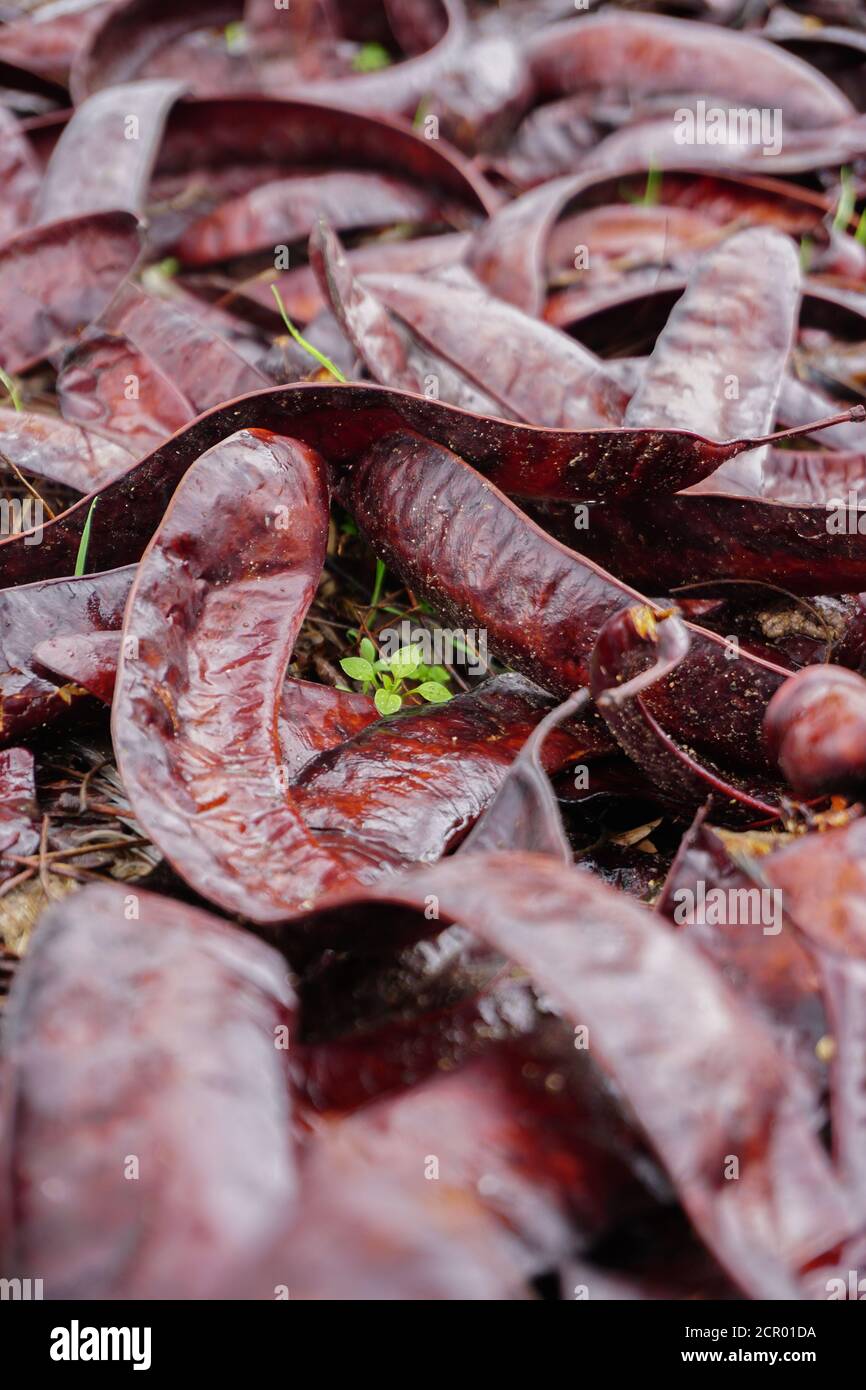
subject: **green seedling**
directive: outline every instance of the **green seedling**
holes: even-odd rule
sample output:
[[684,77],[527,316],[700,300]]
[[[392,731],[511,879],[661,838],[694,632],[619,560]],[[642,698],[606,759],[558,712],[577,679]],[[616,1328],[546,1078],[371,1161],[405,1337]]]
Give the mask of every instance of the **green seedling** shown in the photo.
[[227,51],[232,54],[242,53],[246,46],[246,29],[243,21],[232,21],[225,26],[224,37]]
[[[370,638],[364,636],[359,643],[359,655],[341,659],[340,665],[345,674],[361,685],[363,693],[372,694],[378,713],[384,717],[397,713],[402,707],[405,699],[415,696],[428,703],[444,703],[453,697],[448,687],[450,673],[443,667],[426,665],[421,659],[421,646],[416,643],[402,647],[387,658],[380,657],[376,647]],[[418,685],[409,685],[409,681],[418,681]]]
[[632,193],[625,184],[621,184],[619,188],[620,197],[632,204],[639,206],[655,206],[660,202],[663,172],[653,161],[649,162],[645,187],[642,195],[638,196]]
[[74,568],[74,577],[80,577],[84,575],[90,540],[92,522],[94,511],[99,499],[95,497],[90,505],[81,538]]
[[335,364],[300,334],[288,315],[277,285],[272,285],[271,289],[279,311],[287,330],[300,347],[329,372],[341,383],[346,383],[347,379]]
[[855,204],[855,192],[850,169],[844,166],[840,171],[840,182],[841,186],[839,198],[833,222],[833,230],[838,231],[845,231],[849,225],[854,212]]
[[353,59],[352,67],[355,72],[369,72],[383,69],[391,66],[391,57],[382,44],[371,42],[363,45]]
[[6,390],[9,396],[13,408],[19,413],[22,409],[22,398],[18,383],[0,367],[0,382]]

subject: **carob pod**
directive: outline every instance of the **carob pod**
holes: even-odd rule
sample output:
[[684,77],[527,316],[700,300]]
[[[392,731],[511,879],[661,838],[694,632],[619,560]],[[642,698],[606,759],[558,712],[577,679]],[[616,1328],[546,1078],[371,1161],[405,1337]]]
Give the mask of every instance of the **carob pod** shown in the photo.
[[199,267],[271,249],[275,244],[289,246],[308,237],[321,215],[342,231],[385,228],[394,225],[434,226],[442,222],[459,225],[466,217],[465,209],[449,205],[435,189],[419,186],[389,174],[359,170],[338,170],[300,175],[263,184],[235,199],[227,199],[211,212],[197,219],[183,232],[175,251],[184,266]]
[[0,409],[0,464],[7,460],[26,472],[73,489],[82,494],[88,494],[127,470],[133,461],[133,456],[125,447],[92,430],[65,423],[60,417],[4,407]]
[[609,13],[553,25],[534,37],[529,46],[529,62],[541,95],[549,98],[588,88],[624,91],[632,100],[658,93],[671,100],[672,106],[682,106],[682,99],[698,92],[728,100],[733,105],[780,107],[785,123],[809,129],[845,121],[856,112],[846,96],[815,68],[753,35],[715,28],[711,37],[695,22],[655,15]]
[[827,1055],[820,1041],[828,1035],[828,1015],[821,969],[814,947],[787,911],[784,898],[774,897],[762,870],[776,850],[793,840],[777,831],[732,833],[709,823],[706,807],[701,809],[682,839],[654,909],[688,937],[716,965],[741,998],[748,1000],[771,1028],[782,1051],[796,1061],[808,1088],[802,1097],[818,1126],[824,1121],[822,1100],[827,1088]]
[[54,904],[44,913],[13,986],[4,1019],[2,1154],[0,1158],[0,1269],[5,1277],[29,1277],[38,1269],[46,1298],[197,1298],[220,1282],[243,1294],[239,1276],[245,1262],[267,1246],[277,1223],[287,1219],[298,1193],[287,1050],[294,1034],[293,997],[282,958],[253,936],[197,908],[126,885],[98,884]]
[[4,668],[0,675],[0,743],[7,744],[58,720],[67,718],[87,691],[73,683],[55,684],[41,671],[34,652],[40,643],[68,633],[86,635],[119,631],[134,574],[134,565],[90,575],[38,582],[0,591],[0,659]]
[[[769,1030],[735,998],[716,970],[685,939],[621,893],[549,855],[513,852],[456,856],[382,882],[339,907],[335,901],[322,901],[305,919],[305,932],[318,931],[333,946],[358,934],[357,907],[364,901],[377,903],[377,929],[384,934],[389,922],[385,909],[416,909],[416,932],[423,933],[421,914],[433,895],[442,923],[458,922],[522,968],[572,1025],[588,1027],[593,1058],[612,1079],[668,1172],[693,1225],[728,1273],[750,1297],[802,1297],[804,1270],[825,1258],[858,1225],[802,1105],[798,1074],[776,1048]],[[726,1182],[723,1169],[733,1155],[739,1159],[739,1180]]]
[[138,259],[141,250],[139,227],[133,214],[110,211],[59,220],[23,231],[0,245],[0,310],[4,324],[0,355],[0,362],[7,372],[18,373],[31,368],[73,340],[80,328],[100,314]]
[[[226,398],[268,385],[269,378],[249,363],[201,318],[195,317],[167,299],[150,295],[133,284],[124,282],[102,315],[88,328],[63,363],[56,385],[63,418],[85,426],[97,427],[138,454],[153,447],[201,413]],[[128,389],[131,381],[137,387],[131,400]]]
[[149,183],[170,109],[184,90],[184,84],[170,78],[120,84],[92,96],[77,107],[61,134],[44,174],[34,208],[34,225],[96,213],[121,210],[142,218],[145,210]]
[[[623,580],[633,585],[691,597],[730,597],[730,582],[734,577],[744,588],[752,580],[755,594],[767,585],[805,596],[859,592],[866,584],[866,530],[859,529],[863,514],[860,501],[863,456],[828,452],[802,454],[782,450],[771,452],[756,497],[695,490],[671,496],[658,503],[650,497],[638,505],[616,501],[590,507],[587,525],[578,533],[582,551],[600,565],[614,567]],[[529,512],[552,536],[570,540],[574,535],[574,510],[555,503],[530,503]],[[847,419],[863,418],[855,411]]]
[[591,690],[598,709],[621,746],[659,790],[684,807],[698,808],[710,797],[716,816],[754,819],[780,815],[779,788],[768,778],[738,778],[720,771],[672,738],[653,716],[644,695],[674,673],[688,659],[691,641],[688,625],[671,614],[656,616],[650,607],[634,605],[611,617],[604,625],[593,650],[591,662]]
[[859,792],[866,783],[866,680],[855,672],[838,665],[809,666],[796,673],[776,692],[767,709],[764,725],[770,755],[777,763],[790,786],[800,795],[814,797],[828,793]]
[[4,106],[0,111],[0,187],[3,193],[3,205],[0,214],[0,243],[15,234],[28,224],[33,204],[39,192],[41,173],[33,150],[13,113]]
[[[814,432],[823,422],[764,438],[714,442],[684,431],[613,429],[562,431],[501,421],[372,384],[323,385],[303,382],[251,394],[208,411],[99,492],[103,525],[93,527],[88,548],[88,566],[94,571],[139,559],[183,474],[201,453],[240,428],[258,428],[286,434],[318,450],[338,475],[373,443],[398,430],[412,430],[464,456],[505,491],[519,496],[582,499],[663,495],[701,479],[728,460],[764,443]],[[0,541],[0,584],[7,585],[67,574],[73,570],[92,495],[45,525],[39,546],[33,548],[29,532]],[[843,418],[860,418],[858,407]]]
[[[348,473],[343,497],[376,552],[416,591],[459,628],[485,628],[490,647],[503,660],[561,698],[587,684],[592,649],[605,622],[630,603],[647,601],[578,553],[554,541],[463,460],[419,436],[403,432],[382,440]],[[647,696],[648,707],[670,733],[713,754],[722,764],[742,764],[754,771],[766,763],[759,726],[768,699],[788,673],[781,668],[743,653],[733,661],[729,642],[705,630],[689,626],[693,639],[688,658]]]
[[280,691],[296,636],[318,583],[324,561],[328,519],[328,491],[323,462],[308,446],[258,429],[238,433],[206,452],[186,474],[139,565],[126,611],[112,715],[113,743],[121,776],[136,818],[186,880],[226,910],[260,922],[277,920],[323,892],[355,879],[308,830],[293,803],[282,768],[278,726]]
[[[696,420],[723,436],[766,434],[772,429],[784,371],[793,345],[800,294],[800,269],[793,241],[772,229],[753,228],[737,234],[706,253],[692,269],[682,298],[676,303],[646,365],[639,384],[626,409],[623,423],[636,426],[665,424],[690,429]],[[700,491],[758,491],[766,449],[740,456],[697,485]],[[762,312],[755,313],[756,299]]]
[[[191,187],[207,178],[218,193],[222,173],[232,174],[226,188],[251,187],[280,175],[333,168],[367,169],[394,175],[426,190],[436,190],[445,202],[462,205],[470,221],[483,218],[500,205],[500,197],[473,163],[443,141],[432,141],[398,121],[348,108],[342,104],[326,105],[324,96],[311,100],[285,99],[280,96],[224,96],[183,98],[173,107],[157,161],[154,188],[169,179],[176,186],[179,176]],[[394,71],[380,74],[386,83],[394,83]]]
[[[547,717],[552,701],[534,683],[511,673],[494,678],[436,708],[409,709],[368,729],[308,763],[291,786],[294,803],[319,842],[331,846],[342,860],[376,868],[434,861],[458,846],[513,772],[515,763]],[[589,716],[547,733],[541,755],[548,772],[609,753],[614,746],[600,723]]]
[[[282,688],[278,718],[281,764],[288,780],[293,779],[307,763],[355,736],[380,717],[371,697],[307,681],[287,679]],[[120,630],[85,634],[64,633],[40,643],[34,650],[34,661],[68,683],[80,686],[106,704],[112,703],[122,643]]]
[[0,883],[16,874],[20,867],[13,857],[31,855],[39,844],[40,834],[37,828],[38,810],[34,777],[34,758],[29,750],[22,748],[5,748],[0,751]]
[[[409,275],[368,275],[358,284],[335,234],[321,222],[310,239],[310,258],[342,329],[377,380],[387,385],[423,391],[432,374],[440,398],[467,405],[468,388],[481,393],[498,415],[531,423],[571,429],[621,423],[627,397],[600,359],[572,340],[488,294],[481,286]],[[424,354],[423,370],[412,369],[413,346],[415,359]],[[450,378],[459,375],[456,388]]]

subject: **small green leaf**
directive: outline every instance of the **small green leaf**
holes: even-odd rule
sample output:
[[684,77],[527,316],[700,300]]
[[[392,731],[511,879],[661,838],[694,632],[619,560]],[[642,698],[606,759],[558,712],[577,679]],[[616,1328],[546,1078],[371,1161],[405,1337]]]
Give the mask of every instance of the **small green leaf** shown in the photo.
[[377,653],[375,645],[368,637],[364,637],[359,644],[360,656],[372,664],[376,663],[377,657]]
[[426,701],[432,703],[443,703],[449,701],[452,697],[452,693],[441,683],[437,681],[427,681],[415,688],[411,693],[419,696]]
[[420,643],[411,643],[397,650],[388,660],[389,668],[398,679],[405,680],[415,675],[420,664],[422,653]]
[[447,685],[450,681],[452,677],[450,672],[445,668],[441,666],[433,666],[424,669],[425,677],[430,680]]
[[371,42],[363,45],[355,56],[352,63],[353,70],[357,72],[368,72],[382,69],[391,66],[391,57],[382,44]]
[[340,665],[342,669],[350,678],[360,681],[372,682],[374,678],[373,667],[369,661],[361,657],[348,657],[340,660]]
[[376,708],[380,715],[386,717],[395,713],[402,707],[402,697],[392,690],[380,689],[376,691],[374,699]]
[[97,495],[90,505],[82,533],[74,569],[74,577],[80,577],[84,575],[89,546],[93,514],[99,499]]
[[866,244],[866,208],[860,215],[855,233],[855,240],[861,244]]

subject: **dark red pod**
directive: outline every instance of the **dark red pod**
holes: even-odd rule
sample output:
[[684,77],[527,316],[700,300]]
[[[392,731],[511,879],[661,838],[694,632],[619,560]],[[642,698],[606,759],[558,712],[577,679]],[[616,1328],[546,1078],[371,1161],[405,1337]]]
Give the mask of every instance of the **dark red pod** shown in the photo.
[[809,666],[790,678],[773,696],[763,721],[768,750],[795,791],[805,796],[814,796],[832,792],[854,791],[866,785],[866,680],[854,672],[834,665]]
[[[143,214],[149,182],[169,111],[182,92],[184,84],[173,79],[159,79],[107,89],[78,107],[62,132],[46,170],[35,205],[33,222],[37,225],[103,211],[126,211],[138,217]],[[137,138],[128,138],[133,128]]]
[[[288,435],[320,452],[337,475],[375,443],[396,430],[413,430],[463,456],[504,491],[521,496],[589,500],[669,494],[702,479],[728,461],[753,448],[799,434],[812,434],[830,421],[771,436],[716,442],[685,430],[613,428],[568,431],[518,424],[477,415],[433,400],[367,383],[326,385],[314,382],[299,382],[250,394],[207,411],[100,492],[100,524],[92,529],[87,566],[94,571],[138,559],[153,534],[181,477],[201,453],[240,428],[260,428]],[[83,499],[44,527],[42,543],[33,549],[32,531],[0,540],[0,582],[6,585],[67,574],[73,569],[91,499]],[[0,263],[0,301],[2,305],[2,267]],[[853,418],[858,406],[843,418]]]
[[296,1182],[288,1061],[294,1002],[282,958],[249,933],[185,904],[123,885],[100,883],[55,904],[44,916],[13,986],[4,1027],[2,1141],[0,1148],[0,1275],[42,1278],[46,1298],[195,1298],[223,1280],[238,1294],[237,1269],[269,1241],[275,1223],[288,1218],[295,1198]]
[[327,535],[328,489],[321,458],[302,443],[264,431],[242,431],[203,455],[184,477],[137,572],[124,617],[124,639],[113,702],[112,733],[119,770],[137,818],[186,880],[225,909],[261,922],[280,920],[296,905],[345,879],[337,858],[318,845],[304,824],[286,788],[277,728],[280,693],[286,665],[321,572]]
[[645,693],[672,675],[687,660],[691,643],[690,629],[680,618],[663,613],[658,619],[649,606],[634,605],[610,617],[599,633],[591,658],[591,690],[602,717],[626,752],[664,795],[672,797],[675,804],[699,806],[711,795],[718,816],[775,815],[774,790],[763,779],[725,774],[670,735],[654,716],[644,699]]
[[66,423],[56,416],[45,415],[3,407],[0,411],[0,451],[3,457],[20,469],[85,494],[97,489],[128,469],[134,457],[121,445],[96,432]]
[[375,274],[360,285],[354,277],[338,238],[322,221],[310,240],[310,259],[342,329],[375,378],[386,385],[424,392],[428,372],[436,380],[439,397],[473,409],[472,394],[482,399],[481,409],[530,423],[575,429],[621,423],[628,397],[600,359],[572,339],[497,298],[473,282],[427,275]]
[[38,812],[34,781],[34,762],[32,754],[24,748],[10,748],[0,751],[0,882],[14,874],[18,867],[13,856],[31,855],[40,841],[37,823]]
[[[579,553],[549,539],[522,511],[456,454],[406,431],[385,438],[354,466],[343,487],[344,499],[373,547],[406,582],[457,627],[484,628],[496,656],[563,698],[587,683],[591,653],[604,622],[632,602],[648,602]],[[732,661],[729,644],[717,635],[690,625],[692,644],[687,659],[647,697],[648,705],[674,736],[709,753],[723,765],[740,764],[754,770],[763,760],[759,726],[768,698],[787,674],[779,667],[748,655]]]
[[325,216],[343,231],[361,228],[381,228],[396,224],[434,225],[444,220],[459,221],[460,210],[450,210],[433,190],[417,187],[405,180],[377,172],[340,170],[303,175],[267,182],[248,193],[226,201],[187,228],[176,248],[183,265],[201,266],[269,249],[276,243],[291,244],[308,236],[319,214]]
[[[282,764],[290,781],[310,761],[347,740],[351,740],[379,717],[372,697],[314,683],[291,679],[283,685],[278,720]],[[34,661],[66,682],[81,687],[108,705],[112,701],[122,644],[121,631],[84,633],[63,633],[39,643],[34,652]]]
[[36,647],[56,637],[116,632],[120,627],[135,568],[131,566],[91,575],[26,584],[0,592],[0,744],[8,744],[46,725],[66,718],[86,692],[75,681],[62,684],[47,680],[35,656]]
[[37,665],[45,668],[64,682],[77,686],[106,704],[111,704],[122,640],[120,631],[85,633],[63,633],[40,642],[34,650],[34,660]]
[[[309,762],[292,785],[293,802],[320,844],[331,848],[344,863],[373,867],[378,874],[387,866],[434,861],[457,846],[509,776],[527,741],[531,740],[550,709],[551,699],[533,683],[511,673],[496,677],[438,707],[409,709],[392,719],[375,724]],[[543,747],[543,766],[550,772],[609,752],[613,746],[601,722],[589,716],[551,732]]]
[[529,45],[529,60],[539,91],[548,98],[585,90],[626,92],[636,102],[657,95],[676,105],[697,91],[737,104],[754,102],[783,108],[786,126],[810,128],[842,122],[854,114],[854,108],[842,92],[812,66],[776,49],[760,37],[722,29],[709,34],[689,20],[658,15],[622,14],[611,8],[597,15],[570,20],[543,30]]
[[0,211],[0,241],[16,234],[26,223],[39,187],[40,173],[33,151],[13,114],[5,106],[0,108],[0,185],[3,191],[3,205]]
[[[97,322],[91,325],[65,361],[56,386],[64,419],[101,430],[136,454],[151,449],[202,412],[231,396],[268,385],[268,378],[242,358],[207,322],[167,299],[152,295],[125,281]],[[125,388],[130,379],[137,381],[137,393],[131,401]]]
[[73,339],[79,328],[100,314],[138,259],[141,246],[139,228],[133,215],[119,212],[105,212],[52,222],[22,232],[0,246],[0,303],[4,325],[0,356],[7,372],[19,373],[32,367]]

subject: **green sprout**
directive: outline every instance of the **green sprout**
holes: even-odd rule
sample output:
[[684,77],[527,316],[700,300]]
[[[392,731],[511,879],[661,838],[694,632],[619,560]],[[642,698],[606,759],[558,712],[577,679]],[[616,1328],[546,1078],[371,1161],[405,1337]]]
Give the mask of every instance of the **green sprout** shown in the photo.
[[[378,607],[381,600],[386,572],[386,566],[382,560],[376,556],[374,586],[370,601],[370,611],[373,615]],[[368,622],[370,618],[368,614]]]
[[641,202],[641,206],[655,206],[660,202],[662,181],[662,171],[651,161],[648,169],[645,189]]
[[80,577],[84,575],[90,540],[91,528],[94,511],[99,499],[97,495],[93,500],[90,506],[82,533],[74,569],[74,577]]
[[856,241],[861,244],[866,244],[866,208],[860,216],[854,236]]
[[[442,666],[428,666],[422,661],[420,644],[413,643],[399,649],[388,658],[381,658],[375,645],[369,637],[362,637],[359,646],[359,655],[341,659],[340,665],[345,674],[361,685],[363,693],[373,694],[375,706],[381,716],[386,717],[398,713],[407,697],[417,697],[426,702],[435,704],[447,702],[453,696],[447,685],[451,678],[450,673]],[[418,685],[410,686],[409,681],[420,681]]]
[[632,192],[625,183],[621,183],[619,187],[619,194],[625,201],[638,206],[654,206],[659,203],[661,195],[663,172],[651,158],[648,168],[645,187],[643,193],[639,196]]
[[841,189],[833,224],[833,231],[844,231],[850,223],[855,207],[855,192],[850,168],[844,167],[840,170],[840,177]]
[[18,385],[13,378],[8,375],[1,367],[0,369],[0,381],[7,392],[14,410],[19,413],[22,409],[22,399],[20,389]]
[[383,69],[391,66],[391,57],[382,44],[371,42],[363,45],[354,57],[352,64],[353,70],[357,72],[369,72]]
[[347,379],[335,364],[306,339],[299,332],[288,315],[277,285],[271,285],[271,289],[281,316],[288,331],[298,345],[336,378],[340,383],[346,383]]
[[231,54],[237,54],[243,52],[246,46],[246,29],[243,21],[233,21],[226,25],[224,31],[224,38],[227,51]]

